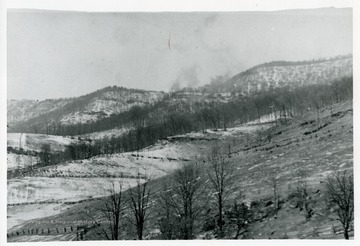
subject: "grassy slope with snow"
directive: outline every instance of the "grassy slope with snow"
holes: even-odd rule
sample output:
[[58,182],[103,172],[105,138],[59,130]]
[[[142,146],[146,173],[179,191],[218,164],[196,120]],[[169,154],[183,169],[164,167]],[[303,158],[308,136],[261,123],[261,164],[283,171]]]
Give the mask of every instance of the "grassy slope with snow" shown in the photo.
[[119,177],[136,177],[137,173],[138,173],[152,177],[157,177],[165,175],[171,172],[179,166],[179,163],[175,161],[171,161],[167,159],[156,159],[145,157],[140,157],[132,156],[131,153],[122,153],[124,154],[103,155],[84,160],[73,161],[40,169],[33,175],[44,177],[85,177],[110,177],[114,176]]
[[[268,194],[267,190],[269,190],[264,184],[268,176],[268,171],[275,172],[278,179],[282,181],[282,187],[286,190],[294,183],[297,177],[297,171],[304,169],[308,171],[308,183],[315,186],[333,170],[353,169],[352,109],[352,103],[349,102],[336,105],[338,106],[333,108],[333,113],[342,112],[341,116],[331,116],[331,111],[329,107],[322,110],[320,123],[316,122],[316,114],[312,113],[300,120],[294,120],[291,125],[280,127],[266,133],[274,135],[269,143],[265,138],[260,144],[255,143],[253,148],[247,151],[246,154],[240,153],[232,158],[238,159],[242,163],[238,168],[243,172],[247,172],[246,178],[249,182],[245,182],[250,191],[249,195],[254,195],[253,191],[259,191]],[[315,129],[326,123],[330,124],[316,132],[306,135],[304,134]],[[310,124],[300,126],[301,123],[314,121]]]
[[[105,191],[112,182],[117,181],[127,181],[130,185],[124,185],[124,189],[134,185],[136,181],[134,178],[138,172],[153,179],[172,173],[176,169],[180,167],[185,161],[202,161],[209,153],[209,141],[202,140],[204,135],[219,139],[230,134],[241,134],[242,131],[246,132],[258,129],[260,127],[254,126],[249,127],[244,127],[232,128],[225,132],[209,130],[201,135],[194,133],[186,134],[192,137],[199,137],[199,139],[192,142],[172,142],[164,140],[158,142],[154,145],[137,152],[98,156],[85,160],[74,161],[41,168],[36,171],[32,177],[28,177],[8,180],[8,203],[12,204],[17,203],[42,202],[46,201],[51,202],[60,202],[81,200],[91,197],[97,197],[107,195]],[[53,141],[58,139],[57,145],[65,143],[70,139],[53,136],[48,136],[37,134],[24,134],[23,138],[31,137],[37,140],[23,146],[28,149],[37,149],[40,142],[50,139]],[[17,218],[19,210],[15,210],[9,209],[9,216]],[[10,134],[13,140],[11,144],[16,146],[16,142],[19,138],[19,134]],[[46,209],[50,212],[53,204],[41,205],[41,209]],[[10,225],[15,226],[24,221],[15,219]],[[24,209],[29,212],[32,219],[31,213],[42,214],[39,210],[33,211]],[[32,205],[19,205],[22,206],[34,206]],[[54,210],[54,215],[58,212]]]
[[[77,140],[66,137],[51,135],[40,134],[16,133],[7,133],[7,146],[17,149],[21,148],[25,150],[34,151],[39,152],[44,144],[49,144],[51,148],[51,151],[65,151],[66,146],[77,141]],[[11,152],[7,152],[7,171],[28,167],[34,165],[39,162],[39,157],[28,155],[22,154],[18,154]]]
[[[353,139],[352,102],[346,102],[322,109],[320,117],[320,122],[316,122],[316,112],[308,112],[300,119],[294,119],[290,125],[276,127],[257,132],[257,136],[252,132],[249,142],[245,140],[245,135],[235,131],[233,135],[226,135],[234,131],[210,133],[212,137],[221,134],[217,139],[225,149],[227,144],[231,142],[231,161],[237,168],[235,173],[239,175],[238,191],[242,190],[247,203],[264,199],[271,200],[272,191],[268,181],[273,175],[277,177],[279,184],[279,194],[284,202],[276,220],[270,214],[265,218],[250,224],[247,238],[283,238],[286,232],[288,238],[301,238],[302,234],[309,238],[335,238],[340,237],[335,235],[309,234],[313,227],[331,227],[334,223],[329,219],[330,215],[323,201],[323,185],[319,182],[334,170],[353,170]],[[197,152],[204,158],[210,151],[210,147],[215,141],[203,140],[203,135],[193,133],[192,137],[198,137],[198,140],[184,140],[172,142],[164,141],[143,151],[138,154],[144,156],[148,153],[148,157],[141,157],[138,160],[154,156],[166,158],[170,156],[180,158],[190,158],[195,157]],[[311,196],[317,205],[313,207],[314,215],[310,221],[304,221],[304,215],[291,205],[291,200],[287,200],[288,195],[296,190],[297,173],[301,170],[307,171],[307,180]],[[85,208],[95,215],[96,207],[100,206],[101,201],[91,201],[76,205],[60,215],[55,215],[50,218],[63,218],[70,226],[73,219],[84,219],[81,211]],[[327,123],[325,127],[311,134],[304,133],[317,129]],[[33,224],[26,224],[24,228],[33,228]],[[272,135],[271,142],[267,139],[268,134]]]
[[20,225],[34,219],[37,219],[55,215],[60,213],[71,207],[71,205],[52,203],[54,204],[34,204],[30,205],[10,206],[7,207],[7,228],[9,229],[13,228],[14,229],[18,228]]

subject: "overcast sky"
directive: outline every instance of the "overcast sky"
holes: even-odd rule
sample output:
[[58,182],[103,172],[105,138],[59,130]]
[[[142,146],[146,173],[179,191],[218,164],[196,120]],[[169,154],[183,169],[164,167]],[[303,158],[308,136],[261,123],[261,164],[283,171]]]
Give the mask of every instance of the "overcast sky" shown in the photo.
[[234,75],[257,64],[276,60],[295,61],[348,54],[352,53],[352,10],[330,8],[314,10],[295,10],[271,12],[201,13],[101,13],[46,11],[27,11],[13,10],[8,13],[8,99],[41,99],[80,96],[110,85],[114,85],[152,90],[168,90],[175,81],[179,81],[182,85],[200,85],[208,83],[212,77],[225,74]]

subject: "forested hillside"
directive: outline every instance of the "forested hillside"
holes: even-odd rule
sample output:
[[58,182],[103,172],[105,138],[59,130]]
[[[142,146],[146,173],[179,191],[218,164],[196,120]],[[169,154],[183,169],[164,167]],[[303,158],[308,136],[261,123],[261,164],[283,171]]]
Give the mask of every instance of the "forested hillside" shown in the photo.
[[214,80],[213,83],[204,87],[204,91],[221,92],[225,92],[240,93],[246,95],[260,91],[280,87],[288,87],[292,88],[299,87],[306,85],[321,84],[327,84],[332,80],[346,76],[352,76],[353,67],[352,55],[347,56],[340,56],[332,58],[307,61],[292,62],[284,61],[277,61],[261,64],[247,70],[236,75],[231,78],[224,81],[220,81]]
[[[319,99],[323,105],[327,99],[321,90],[316,89],[319,85],[329,89],[329,93],[341,94],[345,93],[337,89],[339,82],[333,82],[352,75],[352,56],[341,56],[333,58],[319,60],[296,62],[278,61],[259,65],[226,80],[216,79],[210,84],[197,89],[187,88],[168,94],[164,93],[122,88],[123,87],[108,87],[78,98],[40,101],[9,101],[8,113],[9,125],[8,132],[40,133],[58,135],[78,135],[117,128],[131,129],[133,127],[157,126],[173,120],[183,114],[200,119],[196,127],[192,126],[187,129],[198,129],[204,126],[219,127],[238,121],[242,122],[254,119],[268,113],[268,106],[274,106],[278,111],[282,100],[289,100],[288,107],[302,107],[301,112],[308,107],[319,107]],[[264,102],[268,99],[261,99],[266,91],[272,97],[277,97],[276,102]],[[310,97],[305,106],[295,102],[296,97]],[[305,89],[300,89],[305,86],[310,90],[315,90],[318,96],[309,96]],[[293,93],[294,89],[302,96]],[[186,121],[187,116],[180,117]],[[283,94],[280,99],[279,94]],[[183,122],[179,124],[187,124]]]
[[[111,238],[112,228],[109,223],[117,220],[106,217],[112,210],[103,213],[114,193],[130,199],[119,202],[124,212],[118,216],[122,226],[116,239],[265,239],[337,239],[354,236],[354,231],[351,219],[345,234],[342,223],[336,220],[337,206],[329,200],[327,182],[335,182],[333,175],[334,170],[348,171],[350,182],[353,165],[352,127],[352,116],[353,112],[351,99],[336,103],[334,97],[334,103],[317,110],[306,111],[301,117],[290,120],[286,123],[281,121],[255,125],[253,129],[236,129],[200,132],[176,136],[172,139],[162,141],[138,152],[110,155],[106,154],[84,160],[66,162],[34,169],[21,179],[11,179],[8,191],[12,204],[8,209],[14,217],[9,219],[14,224],[19,219],[16,211],[21,207],[23,212],[27,207],[43,212],[46,206],[57,206],[57,210],[46,217],[22,223],[8,231],[9,241],[41,240],[45,238],[52,240],[75,240],[77,235],[77,240],[105,240]],[[142,202],[145,216],[151,214],[142,222],[136,222],[131,201],[137,197]],[[107,186],[109,181],[126,184],[127,190],[117,193],[102,189]],[[216,185],[216,168],[223,168],[226,174],[217,179],[226,181],[223,190]],[[157,173],[157,179],[148,180],[149,173]],[[135,227],[141,223],[142,227],[140,234]],[[54,221],[50,225],[41,221]],[[142,176],[135,176],[138,171]],[[36,183],[37,189],[32,188]]]
[[[116,128],[126,127],[128,130],[117,136],[98,138],[94,139],[78,137],[78,141],[73,141],[67,145],[65,151],[51,154],[50,145],[44,146],[40,153],[46,153],[41,156],[51,156],[46,159],[40,158],[39,166],[46,166],[66,160],[86,159],[103,154],[112,154],[139,150],[171,136],[192,132],[204,131],[205,129],[226,130],[231,127],[251,121],[261,122],[262,116],[269,115],[274,119],[287,123],[290,119],[301,118],[303,114],[309,111],[314,111],[320,114],[320,109],[326,106],[352,99],[353,77],[344,77],[329,84],[315,85],[310,85],[292,89],[288,88],[276,88],[269,91],[264,91],[248,96],[243,96],[225,103],[215,102],[199,102],[195,100],[190,101],[179,99],[178,95],[168,96],[153,105],[142,107],[132,107],[129,111],[100,120],[94,123],[65,126],[55,123],[46,133],[61,135],[75,135],[106,130]],[[179,103],[170,103],[176,99]]]
[[59,124],[63,126],[78,124],[85,124],[94,122],[108,117],[112,115],[121,113],[127,111],[134,106],[145,106],[153,104],[162,98],[165,93],[159,92],[147,91],[113,86],[105,88],[77,98],[61,99],[51,99],[42,101],[26,100],[8,100],[8,123],[10,132],[18,132],[22,129],[27,132],[45,132],[50,130],[46,129],[55,124]]

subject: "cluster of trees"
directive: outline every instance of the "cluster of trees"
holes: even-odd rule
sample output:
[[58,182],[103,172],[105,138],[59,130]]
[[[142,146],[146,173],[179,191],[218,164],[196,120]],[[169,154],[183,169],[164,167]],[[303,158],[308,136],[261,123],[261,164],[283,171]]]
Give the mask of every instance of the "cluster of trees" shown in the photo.
[[[245,232],[247,227],[253,220],[256,209],[248,206],[244,202],[244,198],[240,187],[241,178],[237,172],[235,166],[226,155],[221,154],[216,145],[204,164],[188,163],[167,178],[162,179],[160,184],[153,185],[148,178],[142,181],[138,178],[137,186],[124,192],[121,186],[117,191],[112,187],[110,197],[106,200],[100,210],[110,223],[103,223],[98,229],[106,239],[115,240],[122,239],[124,234],[129,231],[128,225],[132,225],[136,232],[137,239],[142,240],[145,234],[150,232],[147,228],[150,224],[159,228],[161,239],[193,239],[201,231],[213,231],[218,239],[227,238],[231,235],[236,239]],[[345,239],[349,239],[349,232],[354,216],[353,176],[347,172],[336,172],[326,178],[324,189],[329,206],[333,209],[334,219],[340,221],[343,226]],[[306,173],[301,172],[296,190],[300,210],[304,211],[305,219],[310,219],[309,215],[312,211],[309,207],[309,190]],[[274,192],[273,210],[272,214],[276,217],[277,213],[280,208],[279,180],[269,173],[269,184]],[[153,192],[156,186],[157,191]]]
[[335,208],[335,215],[334,219],[339,221],[342,225],[344,230],[344,238],[349,240],[349,231],[350,227],[353,222],[354,218],[354,178],[352,174],[345,171],[341,172],[337,172],[327,178],[325,182],[326,189],[326,193],[331,206]]
[[[145,227],[145,223],[151,218],[157,225],[160,230],[162,239],[193,239],[200,230],[214,230],[216,234],[217,238],[226,238],[226,228],[231,227],[237,228],[235,238],[239,237],[251,219],[251,211],[249,207],[242,202],[242,193],[238,191],[240,179],[236,175],[234,163],[231,163],[229,158],[224,155],[219,151],[219,147],[215,146],[212,150],[211,154],[205,164],[198,164],[188,163],[178,170],[172,175],[163,181],[162,186],[158,194],[154,195],[150,191],[151,189],[147,180],[142,185],[139,181],[136,188],[129,190],[126,204],[127,212],[123,212],[121,216],[111,216],[119,221],[123,221],[123,225],[129,221],[136,226],[137,237],[139,240],[143,239],[143,234]],[[118,222],[111,222],[109,227],[100,229],[111,231],[118,230],[118,232],[112,234],[120,235],[119,230],[125,230]],[[119,193],[114,192],[110,198],[115,208],[115,203],[113,197],[115,193],[118,196],[124,196]],[[108,213],[115,213],[114,209],[107,210]],[[150,217],[152,213],[155,216]],[[115,227],[111,225],[119,225]]]
[[[158,226],[162,239],[192,239],[200,230],[204,231],[213,230],[218,238],[227,238],[229,229],[236,232],[234,238],[238,238],[252,220],[253,208],[244,204],[240,183],[242,179],[237,171],[235,165],[227,154],[226,150],[220,150],[220,146],[214,146],[205,163],[187,163],[180,169],[162,181],[161,188],[154,192],[154,186],[149,178],[139,174],[137,178],[137,183],[135,187],[124,192],[121,184],[118,188],[113,185],[109,190],[111,195],[104,201],[103,205],[99,210],[106,222],[97,227],[97,233],[107,240],[120,240],[124,231],[129,231],[129,224],[134,226],[138,240],[143,239],[149,220]],[[350,230],[354,217],[354,191],[353,174],[346,172],[337,172],[325,179],[324,188],[329,207],[334,211],[334,219],[339,221],[343,225],[344,233],[344,238],[348,239]],[[298,207],[303,213],[306,220],[310,219],[313,213],[311,204],[313,200],[309,198],[310,191],[307,182],[307,173],[303,170],[299,172],[295,195],[298,200]],[[268,186],[273,192],[273,213],[275,217],[280,207],[280,189],[281,183],[277,177],[278,169],[268,173]],[[50,164],[52,158],[49,146],[44,146],[40,155],[43,165]],[[158,183],[155,187],[159,187]]]
[[[9,179],[14,178],[21,176],[27,176],[25,175],[31,176],[36,173],[37,169],[42,167],[54,165],[61,162],[73,159],[69,155],[67,151],[64,152],[60,151],[53,151],[50,144],[43,144],[39,151],[31,150],[25,150],[22,148],[16,148],[8,147],[8,152],[14,153],[18,155],[26,155],[31,156],[38,157],[36,162],[31,161],[27,166],[19,169],[7,170],[7,176]],[[21,160],[16,160],[19,161]]]
[[22,155],[37,156],[38,154],[39,153],[33,150],[26,150],[22,148],[18,148],[9,146],[7,148],[7,152],[9,153],[13,153],[18,155]]
[[[270,88],[266,91],[259,91],[249,96],[238,95],[233,97],[226,102],[220,102],[216,100],[205,100],[201,102],[194,100],[186,100],[176,99],[177,95],[168,95],[158,102],[153,105],[148,105],[143,107],[135,106],[128,111],[119,114],[115,114],[92,123],[69,125],[64,125],[59,123],[49,122],[49,119],[55,118],[48,114],[46,119],[39,118],[16,126],[11,131],[52,134],[56,135],[71,136],[123,127],[128,128],[155,127],[161,125],[168,125],[174,129],[170,133],[176,133],[184,131],[176,128],[184,128],[183,123],[177,124],[178,120],[187,122],[186,130],[197,130],[209,127],[216,128],[225,128],[239,122],[244,122],[259,118],[263,115],[271,113],[280,113],[284,116],[298,114],[302,114],[308,109],[319,110],[321,107],[352,98],[352,89],[353,77],[345,77],[328,84],[312,85],[290,89],[289,87],[275,88]],[[75,101],[78,105],[66,105],[62,110],[67,110],[67,108],[80,107],[88,100],[88,96]],[[49,114],[59,114],[55,110]],[[171,103],[174,98],[176,103]]]
[[[128,229],[129,225],[133,225],[136,229],[137,240],[142,240],[145,228],[145,222],[147,222],[150,215],[151,199],[152,198],[151,189],[148,187],[150,179],[146,177],[143,183],[142,181],[140,173],[137,178],[137,183],[135,187],[127,191],[129,192],[124,192],[122,183],[119,183],[119,187],[115,187],[113,183],[109,190],[110,194],[108,198],[103,201],[103,206],[98,209],[106,223],[99,224],[97,228],[97,234],[103,238],[109,240],[120,240],[122,237],[122,233]],[[92,216],[89,217],[98,223]]]
[[[213,225],[217,227],[217,234],[219,238],[224,238],[225,209],[231,202],[230,196],[234,191],[236,177],[235,179],[234,165],[227,159],[221,156],[217,148],[214,148],[212,156],[202,165],[198,164],[188,163],[178,170],[161,184],[162,187],[157,194],[153,194],[147,178],[143,183],[138,179],[137,186],[124,193],[120,186],[120,190],[111,189],[111,195],[104,205],[106,217],[111,221],[107,226],[99,228],[103,235],[106,230],[110,234],[104,237],[114,240],[120,239],[120,230],[126,230],[122,227],[129,221],[136,229],[136,235],[139,240],[143,239],[146,224],[149,219],[156,223],[161,232],[162,239],[193,239],[201,226],[201,222],[208,216],[208,211],[214,204],[216,207],[216,220]],[[240,229],[246,225],[245,221],[249,218],[248,213],[243,214],[245,204],[239,204],[234,199],[234,217],[238,218],[237,222]],[[127,197],[122,200],[122,204],[119,204],[121,197]]]
[[163,139],[169,136],[195,131],[200,131],[209,128],[226,130],[227,128],[239,123],[244,123],[258,118],[259,122],[262,115],[271,114],[286,123],[289,118],[300,116],[310,109],[314,109],[319,114],[321,107],[352,98],[352,77],[335,81],[330,85],[315,85],[304,87],[300,87],[294,90],[287,88],[281,88],[273,89],[267,92],[262,92],[249,97],[245,97],[222,104],[211,103],[198,105],[198,109],[192,112],[171,111],[162,117],[158,117],[148,118],[150,113],[149,108],[134,107],[128,112],[131,129],[126,133],[117,137],[105,138],[101,140],[95,140],[91,142],[81,142],[77,144],[73,144],[68,147],[66,155],[74,159],[82,159],[101,154],[110,154],[129,151],[135,151],[155,143],[158,139]]
[[289,117],[297,117],[312,109],[319,115],[321,107],[346,100],[352,99],[353,77],[347,77],[334,81],[328,85],[313,85],[294,89],[284,88],[271,89],[265,92],[260,92],[251,96],[237,98],[226,103],[202,102],[196,102],[188,108],[177,108],[173,104],[169,112],[169,104],[170,96],[165,97],[164,100],[152,105],[141,107],[136,106],[127,112],[109,117],[94,123],[79,125],[54,127],[50,133],[60,133],[65,135],[110,129],[119,126],[126,126],[130,130],[120,136],[95,140],[81,141],[69,145],[64,152],[52,152],[49,145],[44,145],[39,153],[40,159],[39,166],[45,166],[68,160],[84,159],[103,154],[109,154],[139,150],[169,136],[195,131],[201,131],[209,128],[225,130],[233,125],[257,119],[260,121],[261,115],[272,114],[277,118],[281,118],[286,123]]

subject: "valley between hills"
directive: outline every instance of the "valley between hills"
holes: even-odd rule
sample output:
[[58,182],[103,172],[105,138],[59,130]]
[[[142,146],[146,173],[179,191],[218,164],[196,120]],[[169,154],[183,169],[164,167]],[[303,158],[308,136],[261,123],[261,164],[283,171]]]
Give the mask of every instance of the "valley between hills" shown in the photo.
[[[294,63],[282,61],[259,65],[228,79],[197,88],[186,88],[168,93],[130,89],[119,87],[109,87],[78,98],[52,99],[41,101],[8,100],[7,203],[7,216],[8,242],[95,240],[107,240],[112,231],[104,206],[111,195],[119,194],[120,190],[110,190],[121,185],[121,193],[130,203],[124,202],[120,216],[121,229],[118,239],[313,239],[344,239],[344,227],[336,218],[337,207],[329,201],[327,183],[330,177],[338,172],[353,173],[353,148],[352,57],[344,56],[329,59]],[[231,180],[225,188],[221,216],[218,212],[218,192],[213,190],[212,173],[214,162],[229,167]],[[192,215],[187,218],[178,206],[182,201],[176,192],[181,170],[192,170],[185,185],[192,184],[191,200]],[[146,195],[139,197],[146,218],[139,238],[139,229],[134,221],[131,199],[138,189],[146,189]],[[352,221],[347,231],[349,238],[355,237]],[[191,232],[186,221],[191,218]],[[186,230],[177,231],[176,227]],[[163,228],[171,228],[170,232]]]

